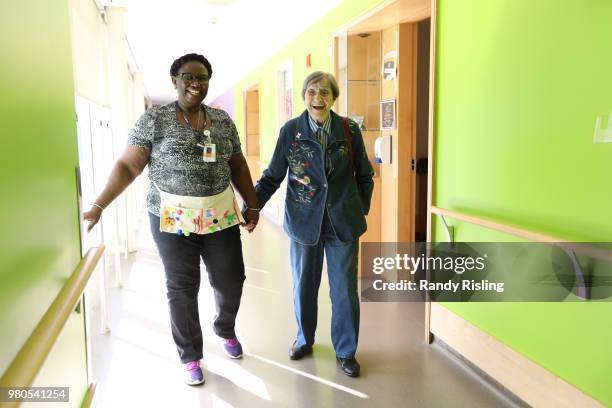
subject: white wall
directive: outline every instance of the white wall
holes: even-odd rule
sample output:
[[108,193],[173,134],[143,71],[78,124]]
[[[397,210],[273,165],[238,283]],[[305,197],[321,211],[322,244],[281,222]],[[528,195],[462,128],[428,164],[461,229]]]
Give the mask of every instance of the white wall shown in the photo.
[[108,65],[107,27],[93,0],[70,0],[69,4],[70,8],[75,88],[77,94],[91,101],[103,106],[109,106]]
[[[94,174],[83,179],[82,184],[91,183],[91,189],[84,186],[83,191],[92,191],[89,197],[83,197],[83,209],[88,209],[91,200],[101,192],[114,163],[125,147],[128,132],[135,121],[144,111],[145,90],[142,81],[142,76],[130,57],[123,26],[123,14],[125,10],[121,8],[106,8],[102,13],[92,0],[69,0],[70,11],[75,89],[81,114],[79,132],[90,131],[88,137],[79,136],[79,140],[90,140],[87,144],[81,142],[80,150],[94,159],[87,162],[82,161],[81,166],[92,165],[93,169],[82,169],[82,174]],[[146,179],[142,176],[104,212],[102,226],[93,240],[103,238],[107,248],[104,260],[104,274],[97,272],[101,276],[93,276],[86,294],[88,306],[93,308],[93,312],[104,315],[103,287],[119,284],[120,256],[127,256],[128,249],[135,250],[135,232],[144,202]],[[108,122],[110,127],[101,131],[100,120]]]

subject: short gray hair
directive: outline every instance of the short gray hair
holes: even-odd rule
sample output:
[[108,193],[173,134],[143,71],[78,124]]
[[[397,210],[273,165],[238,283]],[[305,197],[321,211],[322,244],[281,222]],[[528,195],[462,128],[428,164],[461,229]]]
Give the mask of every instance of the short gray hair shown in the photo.
[[301,94],[304,101],[306,90],[309,85],[313,83],[317,83],[324,79],[327,79],[331,87],[332,93],[334,100],[338,99],[339,93],[339,88],[335,78],[332,74],[326,72],[320,71],[315,71],[307,76],[303,83],[302,92]]

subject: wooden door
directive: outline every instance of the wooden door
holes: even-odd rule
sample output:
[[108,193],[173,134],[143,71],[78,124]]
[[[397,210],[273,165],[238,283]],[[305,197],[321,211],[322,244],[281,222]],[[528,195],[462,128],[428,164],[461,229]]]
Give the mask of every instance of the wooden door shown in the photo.
[[260,177],[261,173],[259,162],[260,160],[260,138],[259,113],[259,93],[258,88],[256,85],[245,92],[245,106],[246,138],[246,159],[253,179],[256,180]]

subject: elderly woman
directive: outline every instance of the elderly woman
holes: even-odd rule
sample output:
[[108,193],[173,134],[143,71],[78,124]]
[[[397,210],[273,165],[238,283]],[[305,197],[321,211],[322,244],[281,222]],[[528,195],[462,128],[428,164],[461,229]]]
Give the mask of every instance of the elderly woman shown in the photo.
[[339,366],[347,376],[357,377],[361,369],[355,358],[359,327],[359,300],[357,292],[357,273],[358,239],[366,230],[365,215],[369,210],[373,187],[373,171],[365,150],[361,133],[357,124],[334,113],[331,108],[339,93],[337,83],[331,74],[318,71],[309,75],[303,82],[302,95],[306,109],[300,116],[289,121],[282,128],[269,166],[264,172],[256,187],[259,204],[263,207],[288,173],[284,228],[291,240],[290,255],[292,269],[294,306],[298,329],[297,336],[290,350],[290,359],[297,360],[311,353],[317,324],[317,297],[321,278],[324,253],[326,257],[332,307],[332,340]]
[[200,257],[205,264],[210,283],[214,290],[217,313],[214,322],[214,332],[223,339],[225,353],[232,358],[241,358],[242,350],[234,329],[245,277],[239,226],[244,217],[237,208],[230,180],[247,204],[244,216],[246,229],[251,233],[258,221],[258,204],[249,171],[243,154],[235,125],[226,112],[208,107],[202,103],[207,93],[212,71],[210,62],[200,54],[187,54],[174,61],[170,69],[171,80],[177,92],[177,101],[150,109],[141,116],[129,134],[127,147],[115,165],[105,188],[84,217],[89,223],[88,230],[98,222],[104,209],[149,165],[150,185],[147,200],[151,231],[165,269],[172,333],[179,355],[188,372],[187,383],[191,385],[202,384],[204,379],[199,363],[203,356],[203,340],[200,324],[197,298],[200,284]]

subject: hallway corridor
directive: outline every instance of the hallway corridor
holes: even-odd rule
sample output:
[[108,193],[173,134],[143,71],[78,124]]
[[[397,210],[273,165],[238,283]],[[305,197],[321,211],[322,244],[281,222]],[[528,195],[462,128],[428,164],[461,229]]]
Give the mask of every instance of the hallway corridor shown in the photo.
[[318,335],[313,356],[299,361],[289,361],[288,351],[295,334],[288,255],[288,241],[282,229],[263,218],[254,234],[242,234],[247,277],[236,332],[246,353],[242,360],[229,360],[223,353],[220,341],[212,331],[213,304],[210,286],[205,278],[200,294],[200,311],[204,333],[204,369],[206,384],[200,387],[189,387],[183,383],[184,373],[171,338],[162,267],[149,231],[148,218],[144,216],[139,235],[139,250],[129,258],[123,288],[110,289],[109,307],[111,332],[104,335],[95,333],[92,340],[94,373],[99,385],[98,406],[111,408],[132,407],[431,407],[504,407],[513,405],[455,362],[453,358],[436,345],[428,347],[423,341],[423,305],[419,303],[362,303],[360,344],[357,357],[362,366],[362,376],[357,379],[346,377],[337,369],[330,337],[330,304],[325,276],[320,290]]

